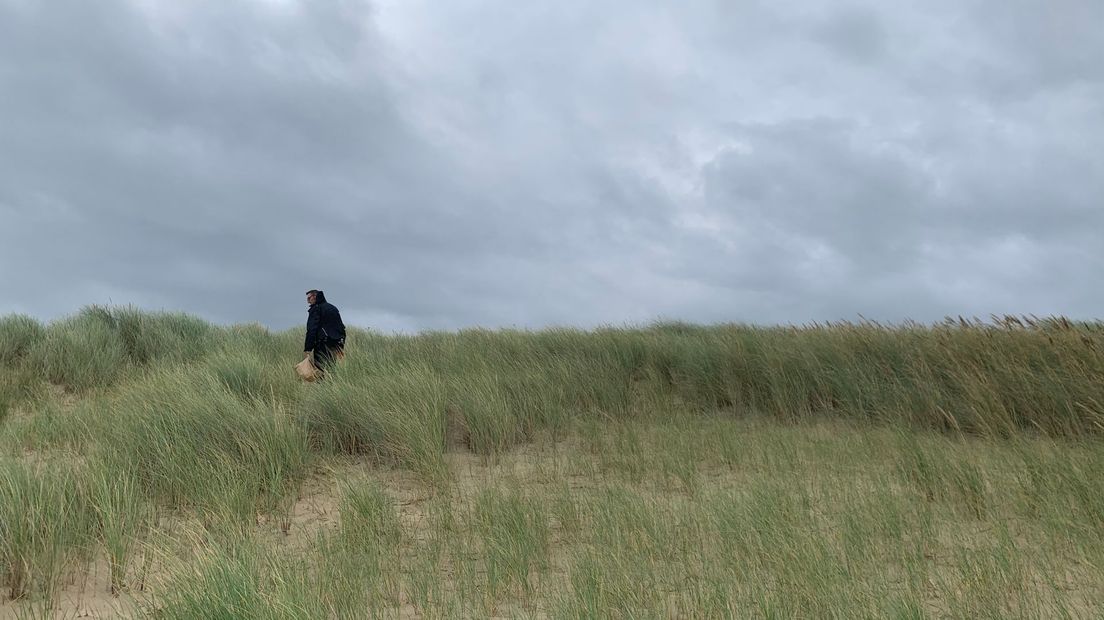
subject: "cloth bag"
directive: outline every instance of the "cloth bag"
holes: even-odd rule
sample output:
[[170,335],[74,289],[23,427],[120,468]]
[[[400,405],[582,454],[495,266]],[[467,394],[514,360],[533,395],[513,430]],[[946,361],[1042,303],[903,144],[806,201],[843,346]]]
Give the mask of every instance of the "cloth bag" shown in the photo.
[[300,378],[311,383],[317,379],[318,372],[311,357],[306,357],[294,367]]

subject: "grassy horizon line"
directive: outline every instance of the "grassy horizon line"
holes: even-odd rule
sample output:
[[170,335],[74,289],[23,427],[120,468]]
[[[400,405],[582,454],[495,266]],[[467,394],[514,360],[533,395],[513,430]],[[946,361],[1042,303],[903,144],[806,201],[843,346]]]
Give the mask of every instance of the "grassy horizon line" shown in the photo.
[[[701,325],[672,321],[638,328],[467,329],[392,336],[354,327],[349,329],[349,358],[330,383],[353,392],[367,388],[434,408],[433,419],[446,417],[446,411],[463,410],[466,425],[481,419],[492,425],[490,443],[507,445],[565,417],[598,414],[623,418],[676,405],[695,411],[757,411],[787,420],[826,414],[1001,436],[1031,430],[1054,436],[1098,435],[1104,428],[1104,323],[1051,318],[1001,316],[987,321],[959,318],[932,325],[836,322],[786,327],[760,327],[737,324]],[[301,357],[301,330],[271,331],[257,323],[220,327],[185,313],[146,312],[130,307],[87,306],[75,315],[45,325],[20,314],[0,318],[0,359],[6,370],[0,388],[0,408],[33,397],[45,382],[72,392],[106,389],[167,368],[215,368],[218,381],[282,393],[291,407],[303,396],[324,400],[336,386],[304,392],[285,367]],[[423,384],[407,385],[411,376],[422,377]]]
[[[867,318],[861,313],[856,313],[856,318],[810,319],[800,322],[771,323],[740,320],[710,321],[697,321],[660,315],[653,318],[638,321],[610,322],[585,325],[550,323],[538,326],[498,325],[475,324],[444,328],[426,327],[409,330],[382,331],[372,327],[347,323],[348,327],[385,335],[404,336],[438,333],[457,333],[470,330],[535,332],[560,330],[590,332],[612,330],[638,330],[669,326],[687,326],[699,328],[724,327],[737,327],[757,329],[819,329],[843,326],[868,326],[886,329],[932,328],[950,326],[985,328],[1031,327],[1049,325],[1065,325],[1104,329],[1104,318],[1071,318],[1062,314],[1040,316],[1032,313],[1020,314],[990,313],[984,318],[971,314],[946,314],[942,319],[926,321],[907,318],[892,320]],[[162,308],[151,309],[132,304],[87,304],[72,312],[53,318],[42,318],[23,312],[11,312],[0,316],[0,322],[17,318],[29,320],[44,326],[67,321],[89,312],[132,312],[156,316],[180,316],[206,323],[214,328],[228,328],[258,326],[276,333],[301,330],[306,321],[286,327],[272,326],[258,320],[230,322],[214,321],[193,313]]]

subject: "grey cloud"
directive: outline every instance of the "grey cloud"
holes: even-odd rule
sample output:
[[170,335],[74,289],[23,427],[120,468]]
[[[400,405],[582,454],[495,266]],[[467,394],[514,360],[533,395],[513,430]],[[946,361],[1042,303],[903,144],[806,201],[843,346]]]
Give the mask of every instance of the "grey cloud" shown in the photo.
[[1067,144],[1037,140],[1028,148],[989,135],[988,140],[938,152],[940,166],[930,165],[931,151],[916,150],[915,144],[874,140],[849,123],[823,120],[734,128],[733,134],[740,147],[723,151],[706,168],[705,193],[708,210],[728,235],[726,242],[694,235],[679,274],[717,286],[756,293],[776,289],[779,281],[793,282],[803,301],[793,321],[804,315],[840,316],[861,305],[867,315],[893,318],[901,315],[931,317],[957,309],[964,313],[1019,312],[1051,313],[1079,307],[1086,316],[1093,311],[1085,290],[1102,255],[1097,249],[1104,224],[1102,163],[1098,157],[1072,152]]
[[1008,89],[1013,92],[1026,93],[1043,91],[1083,82],[1098,82],[1104,78],[1104,66],[1099,60],[1104,54],[1104,39],[1100,35],[1100,24],[1104,23],[1104,4],[1075,0],[1058,0],[1042,3],[1029,0],[1012,0],[995,7],[989,3],[975,0],[967,4],[971,17],[979,27],[979,35],[993,47],[992,65],[998,67]]
[[849,60],[864,62],[880,58],[886,53],[887,37],[884,26],[878,14],[872,8],[857,6],[849,6],[835,11],[814,27],[814,35],[830,49]]
[[600,324],[666,318],[771,322],[856,317],[936,319],[944,314],[1041,311],[1091,317],[1104,299],[1087,284],[1101,265],[1104,192],[1104,85],[1102,40],[1088,26],[1104,17],[1091,0],[1063,0],[1056,4],[978,0],[899,6],[870,2],[561,2],[285,1],[44,3],[0,0],[0,288],[21,293],[0,299],[0,309],[56,318],[86,303],[114,302],[194,312],[221,322],[258,320],[278,328],[301,322],[303,290],[323,287],[351,319],[386,330],[492,325]]

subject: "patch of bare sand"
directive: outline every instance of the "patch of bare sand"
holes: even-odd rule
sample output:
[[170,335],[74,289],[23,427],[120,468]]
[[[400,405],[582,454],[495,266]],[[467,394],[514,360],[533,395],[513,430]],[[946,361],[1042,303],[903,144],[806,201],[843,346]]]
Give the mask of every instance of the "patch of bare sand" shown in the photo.
[[111,581],[109,565],[105,557],[98,557],[89,564],[75,569],[63,578],[59,585],[56,600],[50,603],[42,599],[41,595],[36,594],[14,601],[7,598],[7,587],[2,590],[4,595],[0,601],[0,620],[30,617],[65,618],[115,618],[135,616],[142,601],[146,599],[141,576],[141,557],[132,563],[129,582],[131,587],[115,596],[111,592]]
[[320,534],[336,531],[340,526],[340,506],[347,487],[373,481],[379,484],[382,490],[394,499],[404,527],[417,527],[423,522],[424,512],[420,505],[437,494],[435,489],[422,483],[412,472],[377,465],[368,459],[345,457],[325,463],[305,479],[285,515],[258,516],[259,531],[268,543],[305,550],[316,542]]

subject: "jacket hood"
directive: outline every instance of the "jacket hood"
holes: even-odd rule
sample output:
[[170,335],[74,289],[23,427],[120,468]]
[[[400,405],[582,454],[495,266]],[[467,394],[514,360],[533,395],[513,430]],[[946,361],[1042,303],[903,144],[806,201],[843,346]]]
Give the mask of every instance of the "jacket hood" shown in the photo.
[[316,304],[323,303],[327,302],[324,292],[322,290],[318,290],[316,294],[316,298],[315,302]]

